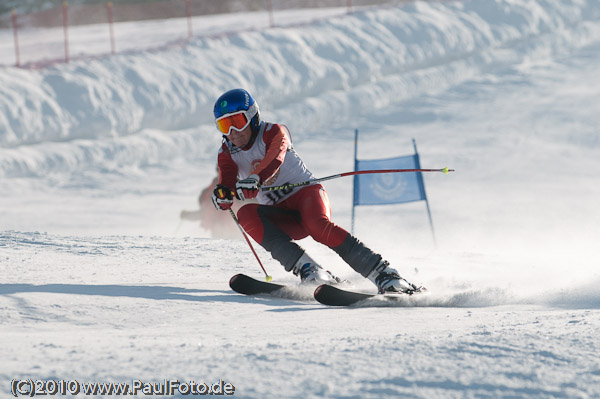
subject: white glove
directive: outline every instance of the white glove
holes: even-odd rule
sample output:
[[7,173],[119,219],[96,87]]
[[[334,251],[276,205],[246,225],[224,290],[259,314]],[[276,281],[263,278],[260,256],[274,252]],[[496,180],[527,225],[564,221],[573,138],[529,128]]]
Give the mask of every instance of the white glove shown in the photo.
[[236,189],[237,197],[241,200],[251,199],[256,197],[258,195],[260,186],[260,177],[254,173],[245,179],[238,181],[236,185]]

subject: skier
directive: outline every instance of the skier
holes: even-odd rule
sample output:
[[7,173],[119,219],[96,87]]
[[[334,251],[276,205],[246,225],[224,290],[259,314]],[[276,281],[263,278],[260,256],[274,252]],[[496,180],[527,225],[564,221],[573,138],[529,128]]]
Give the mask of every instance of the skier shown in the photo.
[[314,177],[293,148],[289,130],[285,125],[261,121],[258,104],[245,89],[233,89],[221,95],[217,100],[213,110],[217,128],[223,136],[223,142],[218,154],[219,181],[213,191],[212,198],[215,207],[220,210],[227,210],[231,208],[234,198],[243,201],[256,198],[258,203],[243,205],[238,212],[238,219],[245,231],[289,271],[300,276],[302,282],[321,284],[336,284],[341,280],[319,266],[295,241],[309,236],[332,249],[357,272],[374,283],[380,293],[397,292],[412,294],[418,288],[404,279],[378,254],[372,251],[348,232],[330,221],[330,204],[324,188],[319,184],[310,185],[288,190],[260,191],[260,187],[303,182]]

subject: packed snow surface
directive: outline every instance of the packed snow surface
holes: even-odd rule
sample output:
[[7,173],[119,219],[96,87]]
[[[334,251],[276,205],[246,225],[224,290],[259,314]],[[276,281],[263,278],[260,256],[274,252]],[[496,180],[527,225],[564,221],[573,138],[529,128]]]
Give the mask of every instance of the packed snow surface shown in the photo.
[[[232,384],[238,398],[600,398],[600,274],[600,207],[600,131],[600,79],[600,0],[469,0],[460,2],[417,2],[394,7],[365,8],[317,22],[197,37],[185,45],[81,59],[40,69],[0,68],[0,393],[8,398],[13,379],[130,383],[172,380]],[[237,239],[216,239],[197,223],[179,219],[181,210],[198,209],[197,195],[215,176],[216,153],[221,140],[212,120],[212,104],[221,93],[236,86],[248,89],[259,103],[263,119],[288,125],[297,150],[317,177],[353,170],[354,130],[359,129],[358,158],[371,159],[412,154],[415,138],[424,168],[452,167],[456,173],[424,175],[436,234],[433,238],[424,202],[356,208],[355,235],[391,262],[407,280],[427,286],[429,294],[408,298],[397,306],[379,300],[348,309],[328,308],[312,300],[310,288],[299,289],[297,298],[246,297],[229,290],[228,278],[240,272],[262,279],[258,263],[226,214]],[[319,262],[363,291],[375,290],[329,249],[306,238],[300,242]],[[352,179],[342,178],[325,182],[337,224],[351,228]],[[298,281],[256,244],[258,254],[275,281],[294,285]],[[235,24],[239,15],[210,18],[210,23]],[[122,33],[136,24],[122,25]]]

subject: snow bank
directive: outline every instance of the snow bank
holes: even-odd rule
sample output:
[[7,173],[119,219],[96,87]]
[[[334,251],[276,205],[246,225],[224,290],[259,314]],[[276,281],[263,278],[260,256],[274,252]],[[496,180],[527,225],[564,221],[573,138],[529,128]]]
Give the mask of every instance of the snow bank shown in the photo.
[[[484,4],[476,1],[433,3],[418,2],[398,8],[368,9],[350,15],[296,28],[279,28],[208,38],[198,37],[186,46],[157,53],[122,54],[112,57],[78,61],[37,71],[6,68],[0,70],[0,146],[5,148],[78,139],[106,140],[135,134],[147,129],[174,130],[212,124],[211,110],[214,99],[225,89],[244,86],[260,98],[262,107],[303,127],[316,125],[330,114],[342,119],[365,107],[380,107],[414,93],[451,86],[485,69],[521,60],[541,52],[560,52],[564,45],[584,45],[600,36],[595,22],[600,16],[596,1],[547,0],[543,2],[498,0]],[[2,163],[4,174],[16,173],[11,165]],[[3,152],[8,157],[19,155]]]

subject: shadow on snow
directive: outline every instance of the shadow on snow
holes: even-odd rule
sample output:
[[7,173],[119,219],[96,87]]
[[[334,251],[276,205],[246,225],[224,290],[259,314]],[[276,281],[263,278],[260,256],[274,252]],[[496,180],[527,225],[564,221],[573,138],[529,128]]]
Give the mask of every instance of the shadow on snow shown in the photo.
[[[96,285],[74,284],[46,284],[42,285],[24,284],[0,284],[0,295],[8,295],[24,293],[46,293],[99,296],[110,297],[122,297],[137,298],[157,300],[178,300],[198,302],[207,302],[211,301],[241,303],[253,301],[252,300],[256,298],[236,294],[232,291],[228,290],[214,290],[192,289],[170,286],[146,286],[124,285]],[[277,300],[277,305],[288,304],[294,304],[294,302],[273,298]]]

